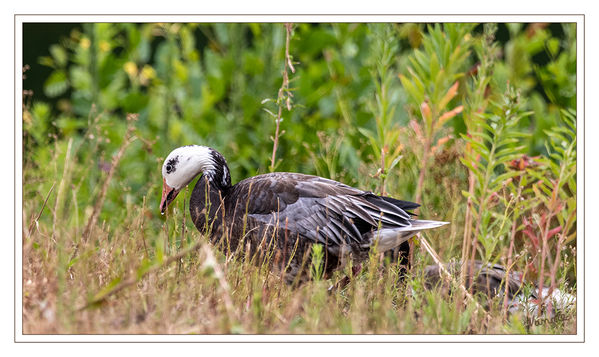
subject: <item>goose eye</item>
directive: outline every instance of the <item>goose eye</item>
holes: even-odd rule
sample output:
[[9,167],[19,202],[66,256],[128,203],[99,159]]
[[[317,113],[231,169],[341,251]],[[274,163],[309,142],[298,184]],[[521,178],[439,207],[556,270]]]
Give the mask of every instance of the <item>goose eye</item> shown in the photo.
[[175,171],[176,170],[176,166],[174,166],[178,163],[179,159],[179,156],[176,156],[170,159],[166,163],[165,169],[167,174],[168,174]]

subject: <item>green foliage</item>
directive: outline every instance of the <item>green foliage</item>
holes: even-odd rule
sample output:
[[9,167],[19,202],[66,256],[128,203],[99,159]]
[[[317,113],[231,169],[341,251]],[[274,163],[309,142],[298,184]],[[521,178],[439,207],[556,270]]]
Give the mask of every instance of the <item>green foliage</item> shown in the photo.
[[402,83],[413,102],[418,105],[426,101],[433,103],[432,114],[436,117],[442,114],[441,110],[447,105],[446,91],[464,74],[464,70],[468,65],[469,49],[472,37],[469,33],[474,29],[474,24],[436,24],[428,27],[428,32],[422,40],[423,50],[416,49],[409,58],[408,76],[401,75]]
[[[577,146],[576,131],[576,114],[574,110],[564,111],[562,117],[565,125],[560,126],[556,126],[546,132],[548,139],[545,144],[548,156],[543,158],[542,163],[546,173],[542,175],[540,171],[531,171],[532,175],[539,180],[536,186],[539,190],[537,194],[545,206],[550,207],[558,203],[559,200],[565,203],[570,209],[564,210],[560,212],[560,224],[563,224],[565,220],[571,213],[571,209],[575,209],[576,205],[576,198],[574,194],[576,191],[576,150]],[[546,174],[550,171],[550,175]]]
[[546,42],[547,53],[549,53],[551,60],[544,66],[535,65],[534,68],[541,85],[545,94],[551,103],[562,108],[574,108],[576,104],[576,27],[565,24],[562,27],[566,38],[560,39],[553,37]]
[[474,232],[475,238],[481,242],[485,253],[481,254],[485,261],[491,260],[495,252],[495,247],[499,241],[507,236],[510,227],[508,214],[509,202],[503,201],[501,206],[489,209],[495,196],[497,201],[507,183],[517,176],[521,176],[521,171],[508,169],[510,163],[522,157],[524,153],[525,146],[521,145],[521,138],[525,138],[529,135],[519,132],[517,128],[520,120],[531,113],[522,112],[522,105],[520,96],[511,86],[504,95],[501,103],[493,103],[490,112],[486,114],[469,118],[472,122],[467,126],[480,129],[476,131],[469,131],[468,135],[461,135],[470,148],[461,160],[474,176],[474,191],[463,191],[464,196],[474,202],[473,217],[477,223]]
[[[534,273],[540,274],[539,282],[547,278],[542,274],[545,265],[557,271],[556,265],[567,258],[569,253],[573,254],[573,244],[577,235],[576,226],[577,202],[576,191],[576,150],[577,149],[575,111],[564,111],[562,116],[564,125],[554,127],[546,132],[548,139],[545,144],[549,156],[540,158],[538,167],[527,169],[528,173],[536,180],[532,187],[537,204],[535,209],[524,222],[523,232],[530,238],[530,255],[535,265]],[[548,274],[552,285],[556,285],[556,278],[560,278],[563,282],[567,277],[573,277],[576,273],[573,266],[568,266],[560,270],[560,276],[556,277],[554,273]],[[556,259],[551,258],[555,253]],[[542,249],[539,257],[539,249]]]
[[472,131],[467,135],[462,135],[463,139],[472,146],[472,151],[467,153],[462,161],[474,174],[476,178],[476,193],[477,197],[486,196],[491,192],[498,192],[507,180],[519,174],[519,171],[506,171],[506,167],[511,161],[523,156],[525,147],[521,145],[521,138],[525,138],[529,135],[518,131],[517,124],[522,118],[531,114],[522,112],[519,94],[511,87],[503,98],[503,103],[493,103],[493,112],[477,117],[472,117],[473,122],[472,126],[481,128],[479,132]]
[[424,185],[424,178],[427,174],[431,155],[448,141],[449,136],[439,137],[444,130],[444,125],[451,120],[456,121],[455,117],[462,111],[463,106],[448,107],[458,93],[459,79],[465,74],[465,70],[469,64],[468,58],[472,39],[470,33],[475,26],[471,24],[436,24],[428,27],[428,33],[422,37],[422,50],[416,48],[408,58],[407,74],[400,74],[399,78],[410,99],[411,109],[410,117],[419,117],[421,121],[412,120],[410,124],[414,132],[413,146],[421,148],[414,150],[420,161],[420,171],[416,188],[415,199],[420,201]]
[[319,244],[312,245],[311,258],[311,267],[310,271],[311,275],[311,278],[317,281],[321,280],[323,276],[324,268],[324,255],[323,246]]
[[[520,124],[522,129],[532,130],[532,136],[528,144],[528,153],[535,156],[544,150],[545,132],[560,121],[560,109],[575,108],[576,96],[576,24],[559,24],[563,36],[557,37],[547,28],[547,24],[508,24],[510,39],[503,48],[504,54],[503,60],[495,63],[493,70],[493,83],[500,91],[504,91],[508,83],[519,89],[522,96],[528,98],[525,110],[534,111],[531,116]],[[550,59],[545,63],[540,63],[534,59],[545,56]]]
[[398,50],[396,32],[392,25],[381,26],[377,24],[369,26],[374,39],[370,51],[371,55],[367,60],[372,80],[375,85],[374,96],[368,103],[370,109],[375,120],[376,129],[375,133],[364,127],[358,127],[359,132],[367,138],[371,148],[375,162],[380,162],[380,166],[374,177],[380,177],[381,182],[378,192],[385,195],[385,179],[390,172],[398,163],[401,158],[399,141],[400,129],[398,123],[394,119],[399,97],[399,91],[398,84],[393,75],[396,70],[396,59]]

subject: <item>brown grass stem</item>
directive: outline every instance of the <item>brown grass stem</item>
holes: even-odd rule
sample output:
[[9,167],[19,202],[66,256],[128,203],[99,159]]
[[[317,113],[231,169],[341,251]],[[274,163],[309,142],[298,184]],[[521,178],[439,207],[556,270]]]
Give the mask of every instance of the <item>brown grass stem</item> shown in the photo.
[[379,191],[382,196],[386,196],[386,188],[385,181],[387,172],[386,171],[385,159],[386,153],[386,148],[384,145],[381,149],[381,158],[380,185],[380,189]]
[[28,231],[28,238],[30,238],[33,232],[33,229],[35,225],[37,225],[49,198],[55,186],[56,182],[54,182],[46,196],[46,197],[40,210],[35,219],[32,220],[29,226]]
[[178,253],[165,259],[161,262],[153,264],[152,266],[148,268],[141,274],[135,274],[117,284],[113,287],[97,294],[86,304],[77,310],[83,310],[91,306],[99,304],[105,301],[109,297],[126,288],[136,283],[148,274],[157,270],[162,267],[167,266],[176,261],[177,261],[186,255],[202,247],[203,241],[199,240],[198,242],[186,249],[181,251]]
[[208,244],[204,244],[200,247],[202,251],[206,256],[203,266],[207,268],[211,268],[214,270],[214,274],[219,284],[222,293],[222,297],[225,304],[225,308],[229,322],[230,324],[233,320],[234,314],[234,307],[232,299],[231,299],[229,286],[226,280],[225,275],[222,269],[218,263],[212,251],[212,250]]
[[[120,161],[122,158],[127,148],[136,138],[136,137],[132,135],[135,128],[132,122],[128,127],[125,139],[118,152],[112,159],[111,166],[107,176],[100,191],[99,197],[97,198],[91,215],[87,223],[82,236],[82,242],[85,244],[93,228],[96,224],[98,217],[104,202],[109,185]],[[128,118],[129,121],[134,122],[138,116],[130,115]]]
[[430,152],[432,137],[428,137],[425,141],[423,148],[423,152],[422,159],[420,165],[420,169],[419,176],[416,188],[415,197],[415,201],[419,203],[421,200],[424,183],[424,180],[428,170],[428,164]]
[[[507,320],[508,302],[508,295],[510,280],[510,275],[513,264],[513,258],[512,258],[515,242],[515,237],[517,232],[518,222],[518,218],[515,214],[512,224],[511,228],[509,248],[508,248],[506,273],[503,304],[502,305],[502,313],[504,320]],[[520,198],[523,186],[519,185],[517,194],[515,198],[515,202],[516,208],[519,203]]]
[[474,194],[474,186],[475,180],[473,172],[469,170],[469,193],[466,206],[465,221],[465,225],[462,248],[462,262],[460,274],[460,283],[465,286],[467,274],[467,264],[465,264],[468,260],[471,244],[471,238],[472,234],[471,230],[472,226],[472,204],[473,206],[472,198]]
[[[543,290],[544,286],[545,272],[545,263],[547,255],[548,239],[550,223],[553,216],[553,212],[549,212],[548,216],[546,219],[545,225],[542,229],[541,249],[541,253],[540,270],[538,278],[538,284],[537,284],[540,295],[542,295]],[[541,317],[543,312],[542,308],[544,304],[544,300],[549,296],[540,296],[538,300],[538,316]],[[559,256],[559,250],[558,253]]]
[[140,222],[140,232],[142,239],[142,241],[146,258],[149,258],[149,255],[144,230],[145,214],[146,196],[144,195],[142,202],[142,206]]
[[561,262],[561,252],[562,248],[567,236],[567,231],[572,221],[573,216],[575,216],[575,210],[568,218],[561,233],[560,232],[556,248],[556,256],[552,267],[551,268],[551,284],[547,295],[550,296],[557,287],[557,282],[556,278],[557,274],[557,270]]
[[419,233],[418,236],[422,245],[433,260],[439,267],[440,270],[443,274],[447,280],[447,281],[456,285],[468,300],[474,304],[476,308],[475,312],[483,311],[487,319],[486,321],[490,321],[491,317],[487,311],[476,301],[470,292],[466,289],[464,285],[454,279],[454,278],[445,267],[445,265],[427,240]]
[[65,183],[69,178],[70,172],[71,154],[71,150],[73,141],[71,137],[68,142],[65,157],[63,172],[59,185],[55,203],[53,219],[53,232],[52,239],[56,242],[55,235],[57,231],[56,227],[58,219],[62,219],[62,205],[64,198]]

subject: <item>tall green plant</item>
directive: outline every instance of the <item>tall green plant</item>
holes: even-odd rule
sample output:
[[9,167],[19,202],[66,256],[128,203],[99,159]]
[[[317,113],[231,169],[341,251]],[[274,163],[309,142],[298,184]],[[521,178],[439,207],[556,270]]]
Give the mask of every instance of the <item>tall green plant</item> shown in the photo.
[[[507,235],[510,225],[507,208],[497,204],[502,191],[509,180],[521,174],[518,170],[506,170],[511,161],[520,158],[525,152],[525,145],[521,145],[521,140],[529,135],[517,130],[518,122],[531,113],[522,111],[522,104],[520,96],[514,88],[508,86],[508,90],[502,97],[500,103],[491,103],[490,112],[471,117],[470,120],[474,121],[471,126],[480,130],[461,135],[469,147],[461,161],[470,171],[473,177],[473,192],[463,191],[464,196],[472,203],[472,213],[474,228],[472,234],[470,252],[462,259],[470,262],[470,270],[477,254],[485,261],[491,261],[496,246],[500,238]],[[479,242],[484,250],[478,253]],[[469,244],[467,239],[464,244]]]
[[398,42],[393,24],[375,24],[369,26],[374,38],[369,59],[369,67],[372,81],[375,85],[374,98],[369,101],[368,105],[375,119],[376,129],[375,133],[363,127],[358,129],[368,140],[373,152],[375,161],[380,163],[379,169],[374,176],[379,178],[380,182],[378,191],[383,195],[387,194],[385,182],[388,174],[398,163],[401,158],[401,147],[398,142],[400,130],[398,125],[394,118],[397,98],[393,98],[397,90],[394,81],[394,70],[397,62]]
[[[458,92],[458,80],[464,75],[472,41],[470,33],[475,25],[472,24],[437,24],[428,27],[428,32],[422,38],[422,49],[416,49],[409,58],[409,65],[407,69],[407,74],[400,74],[399,78],[409,97],[414,108],[418,108],[419,114],[413,114],[421,120],[412,124],[421,144],[419,150],[415,150],[420,159],[421,167],[415,197],[416,201],[420,201],[424,184],[424,179],[428,170],[431,150],[436,140],[440,139],[439,134],[446,123],[462,111],[463,107],[459,105],[451,108],[450,104]],[[447,139],[443,139],[439,144]]]
[[[573,244],[577,234],[575,227],[577,210],[576,185],[576,113],[572,111],[563,111],[562,116],[565,125],[557,126],[546,132],[548,139],[545,144],[549,156],[540,158],[538,167],[529,169],[529,173],[538,181],[532,185],[537,205],[528,218],[524,220],[523,232],[529,240],[530,254],[533,266],[538,274],[538,286],[541,291],[546,283],[546,278],[550,279],[550,293],[558,286],[557,277],[562,255],[567,254],[563,248],[569,244]],[[544,301],[539,301],[540,308]]]

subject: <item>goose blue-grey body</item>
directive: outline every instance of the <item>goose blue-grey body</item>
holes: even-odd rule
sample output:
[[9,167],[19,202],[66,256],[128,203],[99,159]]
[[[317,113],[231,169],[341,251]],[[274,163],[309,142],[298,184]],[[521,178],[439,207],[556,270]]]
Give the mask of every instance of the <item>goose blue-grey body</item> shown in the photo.
[[[208,234],[213,242],[229,253],[249,254],[254,258],[266,260],[290,282],[307,271],[312,244],[321,244],[324,248],[325,273],[330,273],[344,264],[350,258],[356,261],[363,260],[374,246],[380,253],[403,245],[403,251],[407,250],[406,240],[421,230],[438,227],[446,222],[415,220],[411,211],[420,206],[415,203],[380,196],[325,178],[297,173],[279,172],[255,176],[231,185],[228,166],[223,156],[215,150],[200,146],[189,146],[174,150],[167,158],[163,167],[164,187],[161,208],[162,213],[179,191],[197,175],[203,174],[192,191],[189,208],[192,220],[200,232]],[[186,173],[187,178],[173,177],[177,172]]]

